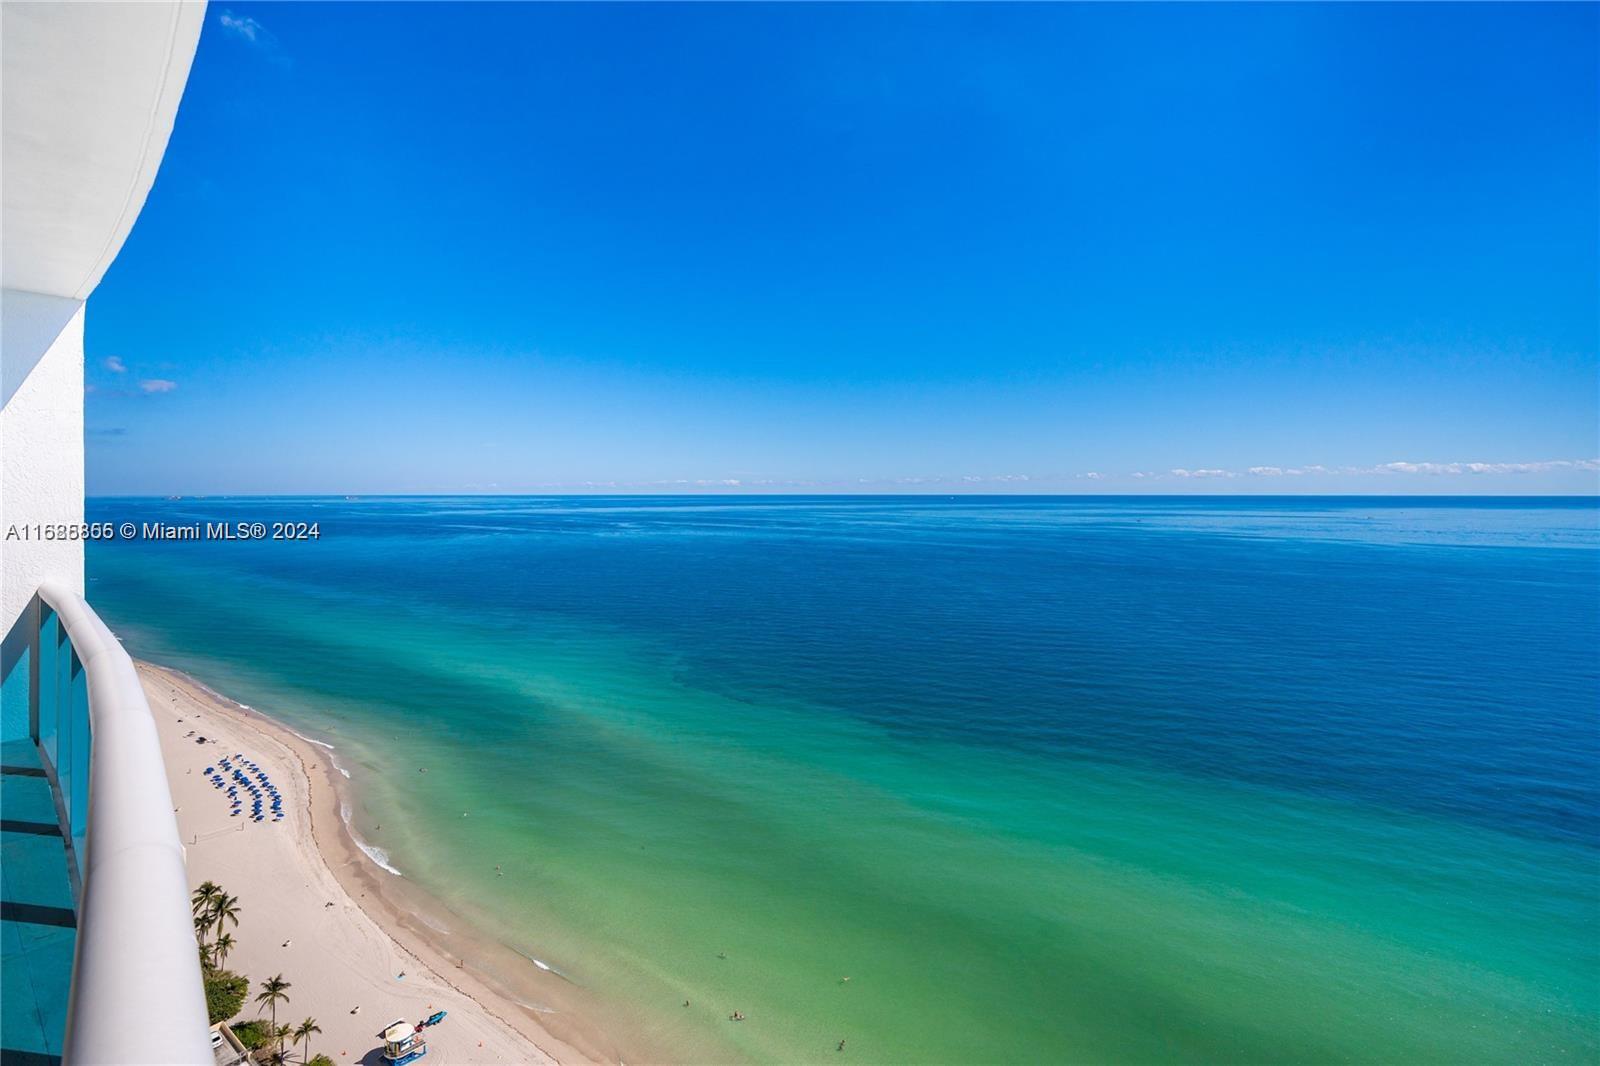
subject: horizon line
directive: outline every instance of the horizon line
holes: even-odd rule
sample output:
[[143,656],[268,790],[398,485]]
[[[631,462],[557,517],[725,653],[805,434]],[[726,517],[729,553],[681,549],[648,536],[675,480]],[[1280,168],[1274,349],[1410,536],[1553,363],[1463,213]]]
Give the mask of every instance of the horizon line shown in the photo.
[[1216,493],[1108,492],[1104,493],[1042,492],[810,492],[494,492],[446,491],[376,492],[280,492],[105,493],[85,494],[85,500],[146,499],[154,500],[299,498],[347,500],[368,499],[474,498],[636,498],[645,499],[898,498],[1109,499],[1387,499],[1464,500],[1472,499],[1591,500],[1600,503],[1600,492],[1592,493],[1252,493],[1248,492]]

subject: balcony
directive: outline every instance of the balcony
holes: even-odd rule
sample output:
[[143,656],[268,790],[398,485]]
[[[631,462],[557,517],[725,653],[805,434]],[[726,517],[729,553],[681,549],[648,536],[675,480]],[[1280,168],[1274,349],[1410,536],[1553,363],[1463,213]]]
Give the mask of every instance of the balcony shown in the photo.
[[186,870],[155,726],[130,657],[83,599],[66,587],[47,582],[33,600],[27,643],[9,648],[0,691],[4,847],[0,870],[4,890],[3,1027],[0,1033],[5,1063],[114,1062],[210,1063],[212,1059],[198,957],[190,919]]

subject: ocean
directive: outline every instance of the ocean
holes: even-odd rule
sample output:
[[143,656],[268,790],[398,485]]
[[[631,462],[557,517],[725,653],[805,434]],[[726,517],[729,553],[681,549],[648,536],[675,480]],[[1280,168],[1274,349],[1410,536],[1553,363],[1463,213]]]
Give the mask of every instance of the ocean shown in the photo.
[[1591,498],[493,497],[316,498],[91,499],[91,522],[316,522],[316,541],[95,542],[88,547],[88,598],[136,656],[175,667],[333,747],[358,799],[350,822],[376,860],[566,982],[574,992],[536,1008],[596,1011],[628,1050],[699,1060],[925,1062],[1540,1062],[1600,1060],[1600,503]]

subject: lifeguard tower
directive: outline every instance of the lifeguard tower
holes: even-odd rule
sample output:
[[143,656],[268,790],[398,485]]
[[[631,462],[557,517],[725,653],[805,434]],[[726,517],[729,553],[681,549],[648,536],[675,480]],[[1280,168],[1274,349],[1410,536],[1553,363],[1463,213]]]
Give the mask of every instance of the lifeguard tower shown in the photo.
[[383,1062],[395,1066],[404,1066],[427,1055],[426,1038],[424,1032],[425,1027],[402,1019],[391,1024],[379,1035],[384,1042],[382,1057]]

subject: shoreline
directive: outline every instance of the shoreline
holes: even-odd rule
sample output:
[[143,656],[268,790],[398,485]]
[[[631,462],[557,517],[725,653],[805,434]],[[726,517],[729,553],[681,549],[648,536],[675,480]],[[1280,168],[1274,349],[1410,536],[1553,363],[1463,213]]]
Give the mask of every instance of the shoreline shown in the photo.
[[[244,902],[235,950],[226,967],[247,973],[254,985],[280,968],[290,982],[338,986],[360,998],[391,990],[391,1002],[433,990],[452,1014],[430,1038],[451,1062],[620,1062],[624,1058],[613,1036],[584,1021],[580,991],[548,966],[475,930],[470,922],[412,883],[356,835],[348,823],[351,783],[333,759],[333,746],[305,736],[176,669],[135,660],[159,731],[192,882],[213,879]],[[201,777],[199,767],[241,750],[267,768],[285,796],[286,821],[282,826],[228,818],[225,803]],[[259,946],[288,934],[282,945],[290,949],[296,934],[322,948],[326,922],[325,909],[368,928],[365,958],[322,951],[298,973],[284,951]],[[360,1062],[377,1029],[396,1017],[411,1017],[398,1003],[345,1014],[342,1001],[308,1011],[328,1030],[337,1025],[346,1039],[319,1037],[322,1046],[355,1043],[360,1049],[347,1061]],[[358,966],[374,967],[386,944],[407,984],[390,974],[354,973]],[[282,871],[256,844],[269,833],[291,869]],[[241,890],[269,877],[276,883],[272,907],[262,907],[260,892]],[[202,755],[190,753],[189,728],[212,731]],[[464,1048],[446,1047],[459,1019],[469,1038]],[[234,1022],[254,1018],[252,995]],[[307,980],[306,969],[316,969],[318,981]],[[287,1010],[299,1018],[300,1003]],[[308,891],[296,892],[295,879]]]

